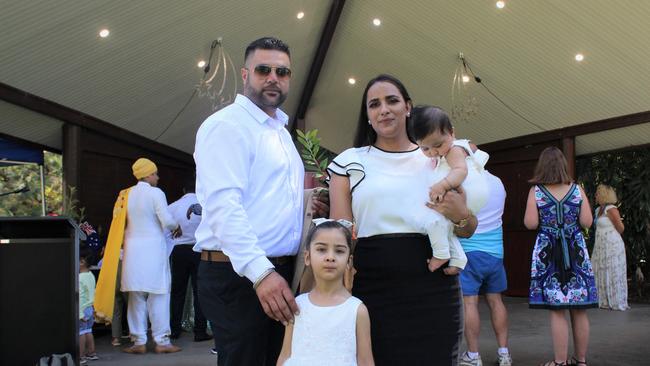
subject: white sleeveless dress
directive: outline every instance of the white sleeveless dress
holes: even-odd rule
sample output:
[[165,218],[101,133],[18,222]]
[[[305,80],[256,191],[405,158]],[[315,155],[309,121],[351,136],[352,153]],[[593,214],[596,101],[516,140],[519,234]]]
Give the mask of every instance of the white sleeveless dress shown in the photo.
[[592,256],[592,265],[597,286],[598,292],[599,306],[606,309],[619,310],[623,311],[629,308],[628,303],[627,274],[625,246],[622,238],[607,215],[607,211],[616,206],[610,205],[606,205],[601,217],[598,216],[599,208],[596,208],[594,215],[596,219],[596,230],[594,248]]
[[340,305],[323,307],[315,305],[309,300],[309,293],[300,295],[295,299],[301,312],[295,319],[291,348],[291,356],[284,364],[284,366],[357,366],[356,322],[358,306],[363,302],[353,295]]

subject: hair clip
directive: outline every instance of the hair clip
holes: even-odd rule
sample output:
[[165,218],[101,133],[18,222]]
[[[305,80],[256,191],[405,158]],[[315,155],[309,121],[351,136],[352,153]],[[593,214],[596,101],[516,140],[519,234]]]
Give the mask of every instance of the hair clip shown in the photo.
[[347,220],[343,219],[335,219],[317,218],[312,220],[312,223],[314,223],[316,227],[326,222],[336,222],[342,225],[349,230],[352,230],[353,224],[353,223]]

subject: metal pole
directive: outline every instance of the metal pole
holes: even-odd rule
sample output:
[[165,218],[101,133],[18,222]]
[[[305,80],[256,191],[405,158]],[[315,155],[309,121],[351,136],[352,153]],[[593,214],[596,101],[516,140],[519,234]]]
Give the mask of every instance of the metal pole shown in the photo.
[[46,214],[45,192],[45,188],[44,169],[44,165],[40,165],[40,178],[41,192],[42,212],[42,216],[45,216]]

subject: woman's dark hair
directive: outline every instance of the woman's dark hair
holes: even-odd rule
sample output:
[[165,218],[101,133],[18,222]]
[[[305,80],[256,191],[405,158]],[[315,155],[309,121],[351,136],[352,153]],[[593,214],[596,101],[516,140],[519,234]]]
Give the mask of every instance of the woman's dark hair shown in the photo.
[[421,140],[433,132],[438,131],[442,134],[453,134],[453,128],[448,114],[439,107],[427,105],[421,105],[413,108],[412,107],[410,120],[407,126],[407,131],[411,140],[416,141]]
[[[363,93],[357,128],[353,144],[354,147],[359,147],[376,144],[377,134],[368,122],[367,106],[366,106],[368,90],[375,84],[379,82],[387,82],[393,84],[399,91],[407,104],[412,104],[411,98],[402,82],[392,75],[385,74],[381,74],[369,81]],[[406,118],[407,126],[409,122],[409,117]]]
[[572,182],[572,180],[568,173],[567,162],[565,157],[561,150],[556,147],[548,147],[541,152],[533,176],[529,181],[529,183],[536,184],[568,184]]
[[336,221],[326,221],[322,223],[311,228],[307,235],[305,243],[306,243],[305,249],[309,250],[313,238],[318,231],[324,229],[339,229],[344,235],[348,247],[352,252],[352,236],[350,231],[347,227],[340,223]]

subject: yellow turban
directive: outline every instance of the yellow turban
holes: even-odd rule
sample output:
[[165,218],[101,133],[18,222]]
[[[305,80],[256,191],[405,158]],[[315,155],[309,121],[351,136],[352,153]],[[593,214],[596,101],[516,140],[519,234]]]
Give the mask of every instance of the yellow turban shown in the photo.
[[132,166],[133,174],[137,179],[141,179],[150,175],[157,171],[157,167],[154,162],[148,159],[144,158],[138,158]]

